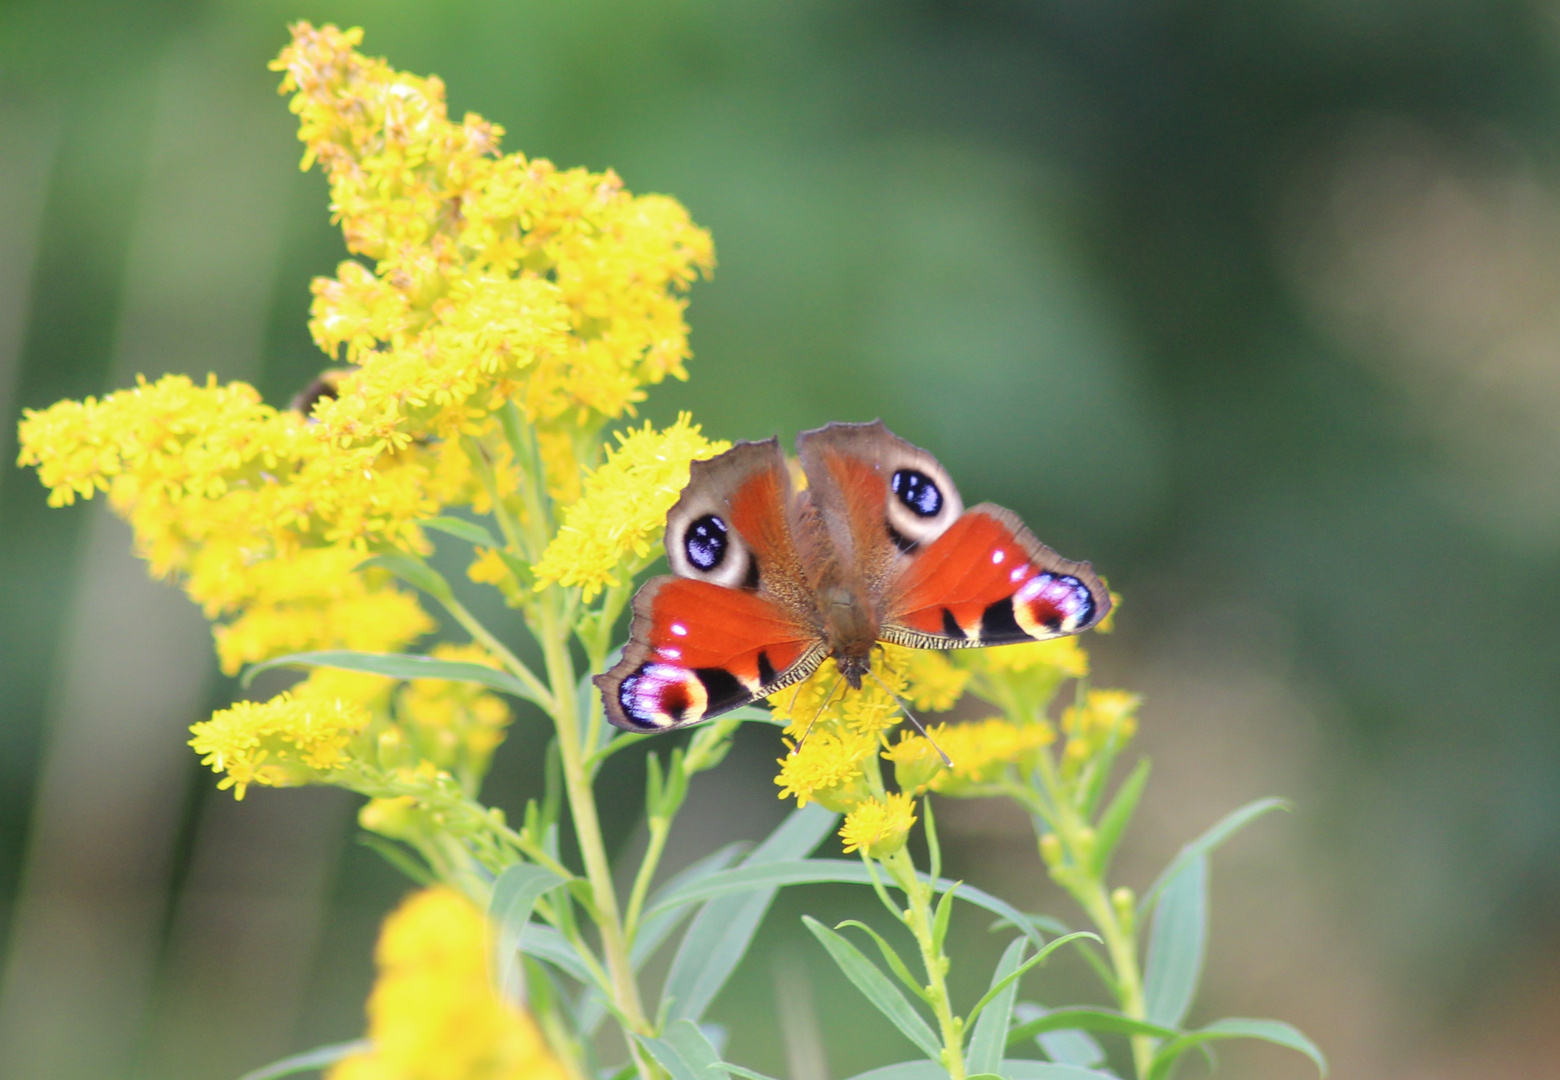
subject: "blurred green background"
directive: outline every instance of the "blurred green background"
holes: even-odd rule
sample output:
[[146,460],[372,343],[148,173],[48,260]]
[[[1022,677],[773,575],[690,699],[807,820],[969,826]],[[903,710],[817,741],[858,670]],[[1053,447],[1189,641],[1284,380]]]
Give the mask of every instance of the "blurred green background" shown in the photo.
[[[507,128],[506,148],[621,174],[632,191],[673,193],[715,234],[720,269],[692,294],[693,380],[656,391],[644,415],[664,421],[686,407],[717,437],[758,437],[874,415],[944,460],[969,500],[1007,503],[1066,556],[1092,559],[1126,598],[1117,636],[1092,641],[1101,680],[1145,693],[1142,743],[1157,771],[1120,874],[1139,888],[1178,845],[1246,798],[1280,792],[1298,805],[1233,843],[1215,863],[1214,941],[1201,1015],[1275,1015],[1299,1024],[1330,1053],[1339,1079],[1551,1076],[1560,1043],[1560,16],[1555,4],[1459,0],[916,0],[460,0],[409,2],[7,0],[0,15],[0,453],[13,461],[18,411],[172,372],[247,379],[280,405],[324,364],[306,334],[307,284],[344,256],[319,175],[300,173],[292,119],[266,67],[294,18],[367,26],[366,52],[447,81],[452,112],[477,111]],[[0,1068],[6,1079],[229,1078],[290,1050],[357,1035],[377,921],[408,885],[352,839],[352,801],[336,791],[258,791],[236,806],[184,747],[187,725],[236,692],[216,674],[203,622],[176,591],[150,582],[100,505],[51,512],[33,475],[8,468],[0,478]],[[799,929],[800,912],[843,919],[873,902],[844,888],[785,894],[716,1011],[736,1061],[797,1080],[825,1080],[909,1055]],[[773,733],[748,730],[726,767],[698,781],[668,865],[774,825]],[[953,871],[1031,909],[1073,916],[1038,870],[1028,823],[1001,807],[951,805]],[[489,795],[512,809],[537,776],[538,728],[523,717],[502,753]],[[1001,945],[973,918],[957,930],[955,992],[973,996]],[[638,766],[628,761],[606,779],[615,844],[640,844]],[[1263,1047],[1224,1055],[1225,1076],[1305,1077],[1305,1064]],[[783,1036],[820,1024],[824,1059]],[[1088,986],[1064,965],[1054,973],[1055,1001]]]

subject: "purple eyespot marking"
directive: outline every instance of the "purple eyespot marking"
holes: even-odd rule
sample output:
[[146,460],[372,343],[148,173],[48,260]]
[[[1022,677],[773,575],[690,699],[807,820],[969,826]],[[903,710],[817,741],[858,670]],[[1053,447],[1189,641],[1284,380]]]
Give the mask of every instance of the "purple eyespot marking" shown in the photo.
[[708,695],[700,679],[688,669],[669,664],[645,663],[623,680],[618,692],[619,702],[625,715],[631,723],[645,730],[659,730],[695,721],[702,717],[708,705]]
[[1086,585],[1076,577],[1045,572],[1031,578],[1021,586],[1013,598],[1014,618],[1031,637],[1042,638],[1075,632],[1089,623],[1094,611],[1094,600]]

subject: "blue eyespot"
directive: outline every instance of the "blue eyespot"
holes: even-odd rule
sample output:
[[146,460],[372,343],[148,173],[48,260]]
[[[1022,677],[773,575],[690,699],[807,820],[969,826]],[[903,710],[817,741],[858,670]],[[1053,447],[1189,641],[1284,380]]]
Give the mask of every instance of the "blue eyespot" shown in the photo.
[[943,495],[933,480],[920,471],[902,468],[893,474],[891,488],[895,495],[906,508],[920,517],[935,517],[941,510],[944,504]]
[[717,516],[710,514],[696,519],[687,529],[684,536],[684,549],[690,563],[701,571],[711,571],[719,567],[726,555],[729,547],[726,524]]

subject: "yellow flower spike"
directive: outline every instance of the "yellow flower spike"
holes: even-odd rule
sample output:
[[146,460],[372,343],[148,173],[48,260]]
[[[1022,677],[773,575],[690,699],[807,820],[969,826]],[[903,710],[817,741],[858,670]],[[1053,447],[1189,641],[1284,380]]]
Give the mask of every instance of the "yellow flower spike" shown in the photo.
[[656,432],[649,426],[618,435],[619,446],[608,451],[607,461],[585,478],[581,498],[565,510],[562,526],[534,568],[538,590],[552,584],[582,587],[587,601],[606,586],[618,584],[627,564],[648,560],[664,533],[666,514],[687,484],[691,461],[711,457],[729,448],[729,443],[706,440],[685,412],[665,431]]
[[1066,677],[1080,678],[1089,675],[1089,657],[1074,636],[1041,641],[982,649],[957,650],[951,658],[960,666],[971,670],[999,674],[1011,674],[1027,672],[1043,668],[1053,669]]
[[291,786],[332,780],[331,774],[346,767],[352,759],[348,751],[352,739],[367,727],[371,715],[363,706],[349,700],[301,697],[286,692],[266,702],[240,702],[213,715],[210,720],[192,725],[190,745],[215,772],[226,774],[217,786],[221,789],[233,788],[236,799],[242,799],[249,785]]
[[953,763],[951,770],[941,766],[941,759],[923,736],[905,733],[899,742],[883,754],[896,765],[896,781],[906,790],[918,790],[923,787],[941,794],[957,797],[990,794],[983,787],[1000,779],[1009,766],[1029,767],[1037,753],[1055,739],[1055,732],[1045,722],[1016,725],[1004,719],[993,718],[981,721],[936,725],[929,729],[932,740],[946,752]]
[[471,901],[442,885],[415,893],[387,918],[374,954],[378,973],[367,1004],[369,1050],[340,1061],[326,1074],[329,1080],[567,1080],[567,1074],[526,1012],[500,997],[491,986],[488,955],[489,926]]
[[881,859],[889,857],[904,847],[915,818],[912,799],[909,795],[897,792],[888,794],[885,800],[870,799],[860,804],[848,814],[840,831],[846,853],[863,850],[871,857]]

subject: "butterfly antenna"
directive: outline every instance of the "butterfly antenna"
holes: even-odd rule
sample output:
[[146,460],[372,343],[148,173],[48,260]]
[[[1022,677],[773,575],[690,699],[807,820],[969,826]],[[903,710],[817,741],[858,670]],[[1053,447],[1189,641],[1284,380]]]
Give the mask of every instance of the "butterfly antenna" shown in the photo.
[[866,673],[898,703],[903,713],[940,756],[945,766],[952,768],[953,764],[951,760],[932,738],[923,724],[914,714],[905,701],[869,669]]
[[799,752],[817,720],[832,698],[833,693],[838,687],[843,676],[837,677],[798,741],[790,753],[794,755]]

